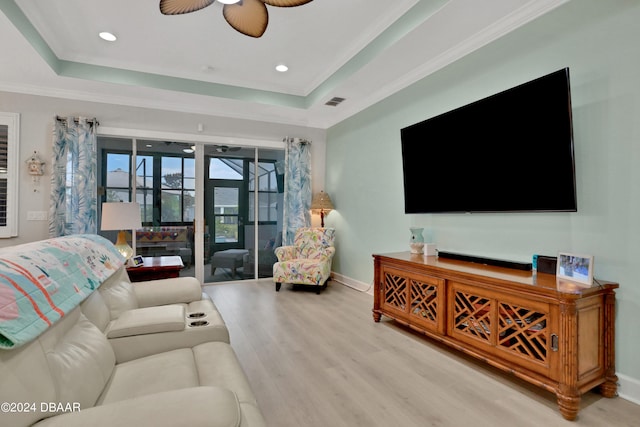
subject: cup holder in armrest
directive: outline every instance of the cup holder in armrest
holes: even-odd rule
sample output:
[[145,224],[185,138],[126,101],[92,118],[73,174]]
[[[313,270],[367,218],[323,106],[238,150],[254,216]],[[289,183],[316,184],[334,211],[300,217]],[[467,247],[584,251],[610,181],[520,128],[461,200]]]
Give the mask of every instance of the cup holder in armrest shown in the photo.
[[206,326],[210,323],[209,322],[204,320],[200,320],[198,321],[193,321],[189,323],[189,326],[192,327]]
[[191,319],[195,319],[203,317],[207,315],[203,312],[197,312],[193,313],[189,313],[187,317]]

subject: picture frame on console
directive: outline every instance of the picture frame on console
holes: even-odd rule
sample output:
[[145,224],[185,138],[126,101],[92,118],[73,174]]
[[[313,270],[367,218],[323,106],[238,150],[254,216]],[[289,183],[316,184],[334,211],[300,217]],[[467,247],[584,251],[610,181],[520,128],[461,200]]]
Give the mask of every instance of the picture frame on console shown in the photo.
[[556,276],[558,280],[563,280],[588,286],[592,286],[593,281],[594,256],[590,255],[578,254],[563,252],[559,252],[558,255]]

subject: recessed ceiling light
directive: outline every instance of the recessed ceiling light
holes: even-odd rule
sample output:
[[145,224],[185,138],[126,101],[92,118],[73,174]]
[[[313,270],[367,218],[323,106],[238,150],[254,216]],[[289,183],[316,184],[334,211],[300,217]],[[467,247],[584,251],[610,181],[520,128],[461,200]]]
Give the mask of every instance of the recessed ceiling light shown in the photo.
[[117,39],[116,36],[109,32],[100,32],[99,35],[100,38],[107,41],[114,41]]
[[280,72],[284,72],[288,71],[288,67],[287,66],[283,64],[280,64],[276,66],[275,69]]

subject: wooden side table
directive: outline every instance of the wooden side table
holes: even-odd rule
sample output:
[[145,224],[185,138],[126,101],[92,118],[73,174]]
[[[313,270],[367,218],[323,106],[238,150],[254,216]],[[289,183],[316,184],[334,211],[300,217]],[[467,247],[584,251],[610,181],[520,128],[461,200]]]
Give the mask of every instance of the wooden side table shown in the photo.
[[179,272],[184,266],[180,256],[160,256],[158,257],[143,257],[143,265],[136,267],[127,267],[126,269],[131,281],[135,282],[162,279],[179,277]]

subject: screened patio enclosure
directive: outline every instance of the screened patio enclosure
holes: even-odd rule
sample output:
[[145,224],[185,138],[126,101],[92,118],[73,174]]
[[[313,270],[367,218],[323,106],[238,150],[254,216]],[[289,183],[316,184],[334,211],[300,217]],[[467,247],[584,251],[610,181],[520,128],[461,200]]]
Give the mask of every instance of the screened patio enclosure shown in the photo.
[[[143,228],[135,232],[135,253],[144,256],[180,256],[185,267],[180,275],[195,276],[198,268],[205,282],[212,282],[270,277],[275,260],[274,249],[281,245],[283,193],[283,174],[284,150],[278,149],[205,144],[197,147],[192,143],[106,137],[98,137],[98,183],[99,207],[103,202],[134,201],[140,203]],[[117,232],[98,232],[113,241]],[[196,250],[197,241],[202,241],[202,250]],[[194,226],[200,219],[202,227]],[[198,213],[198,199],[202,207]]]

